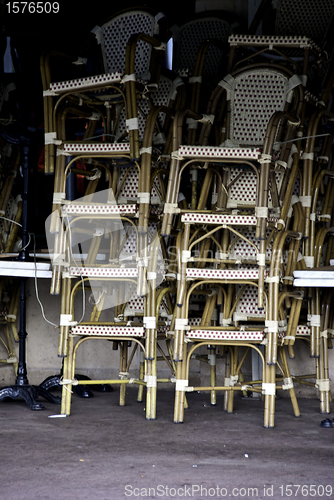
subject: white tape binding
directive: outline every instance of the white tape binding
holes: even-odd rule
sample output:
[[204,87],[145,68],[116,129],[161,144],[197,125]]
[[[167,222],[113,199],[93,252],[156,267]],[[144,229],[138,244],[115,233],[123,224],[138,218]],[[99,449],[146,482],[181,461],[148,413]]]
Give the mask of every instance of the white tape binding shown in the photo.
[[272,157],[270,154],[266,154],[264,152],[258,160],[259,163],[262,164],[267,163],[271,163]]
[[142,147],[140,150],[140,155],[147,153],[148,154],[152,154],[152,147]]
[[187,118],[186,121],[187,126],[188,124],[188,129],[197,129],[198,125],[198,121],[192,118]]
[[270,277],[269,276],[265,278],[265,282],[268,283],[280,283],[280,278],[281,277],[277,276]]
[[304,152],[302,156],[302,160],[314,160],[314,154],[313,152],[309,153]]
[[322,392],[329,392],[330,390],[330,383],[329,379],[316,379],[316,388],[317,388]]
[[131,81],[136,81],[136,77],[135,74],[130,74],[128,75],[124,75],[121,81],[121,83],[125,83]]
[[262,383],[262,394],[267,395],[275,395],[276,391],[276,384],[274,383]]
[[239,380],[239,376],[237,375],[231,375],[230,378],[230,383],[229,385],[233,387],[238,381]]
[[226,99],[229,100],[231,95],[232,85],[234,81],[234,78],[231,76],[233,75],[227,74],[218,84],[218,85],[225,89],[227,93],[226,95]]
[[190,261],[191,257],[191,251],[189,250],[183,250],[181,253],[181,262],[184,263],[188,263],[186,262]]
[[138,203],[150,204],[150,193],[140,192],[142,193],[138,192],[137,195]]
[[214,354],[208,354],[208,364],[211,366],[216,366],[216,355]]
[[157,277],[157,273],[155,272],[147,272],[147,279],[150,280],[155,280]]
[[181,391],[183,392],[187,390],[188,385],[189,381],[187,380],[180,379],[176,379],[176,385],[175,390],[177,391]]
[[261,253],[257,254],[257,261],[259,266],[265,266],[265,254],[259,254]]
[[268,218],[268,207],[255,207],[255,216],[257,217],[264,218]]
[[312,196],[300,196],[300,198],[299,198],[303,207],[307,208],[311,207],[312,200]]
[[149,387],[153,388],[157,387],[157,377],[154,375],[145,375],[144,378],[144,382],[146,382],[146,387],[151,388]]
[[126,122],[126,126],[128,131],[133,130],[138,130],[139,128],[139,124],[138,119],[136,116],[135,118],[127,119]]
[[202,118],[198,120],[198,122],[203,123],[208,123],[213,124],[215,117],[215,115],[213,114],[203,114]]
[[314,266],[314,256],[304,256],[304,261],[307,268],[313,268]]
[[144,317],[143,320],[144,327],[148,329],[156,329],[156,317],[154,316],[150,316],[152,317]]
[[278,333],[279,329],[278,321],[274,320],[265,320],[265,326],[268,333]]
[[180,213],[180,208],[179,208],[177,203],[165,203],[164,208],[164,213],[169,214],[173,214]]
[[307,321],[308,321],[310,326],[316,327],[320,327],[321,325],[321,317],[320,315],[316,315],[308,314],[307,317]]
[[188,81],[190,81],[188,82],[192,84],[195,83],[202,83],[202,76],[192,76],[194,77],[190,77]]
[[232,318],[223,318],[223,313],[220,313],[219,319],[220,317],[219,321],[222,326],[228,326],[232,324]]
[[53,144],[57,145],[61,145],[62,143],[62,141],[61,140],[57,140],[57,133],[55,132],[47,132],[49,133],[45,133],[45,145]]
[[101,27],[99,26],[95,26],[91,31],[94,35],[95,33],[96,39],[98,44],[101,44],[103,39],[103,31]]
[[289,378],[284,378],[283,381],[282,389],[285,390],[293,389],[294,386],[293,381],[291,377],[287,377]]
[[190,330],[190,328],[188,325],[188,319],[182,318],[176,318],[175,321],[175,330],[183,331]]
[[60,321],[59,325],[62,326],[73,326],[77,325],[77,321],[73,321],[72,314],[60,314]]

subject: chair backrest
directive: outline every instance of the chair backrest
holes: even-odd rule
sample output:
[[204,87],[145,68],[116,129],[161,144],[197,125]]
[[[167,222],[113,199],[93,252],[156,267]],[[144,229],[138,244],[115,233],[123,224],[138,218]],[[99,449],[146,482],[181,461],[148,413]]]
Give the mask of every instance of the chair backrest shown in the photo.
[[[228,37],[232,31],[230,23],[222,18],[211,16],[206,16],[197,19],[191,20],[175,30],[173,38],[176,49],[174,52],[173,69],[181,75],[185,75],[192,74],[194,69],[196,58],[201,45],[205,41],[209,39],[216,39],[223,43],[227,43]],[[222,55],[222,50],[211,44],[207,53],[203,70],[203,76],[209,77],[216,75],[221,63]]]
[[[102,27],[93,29],[101,45],[104,67],[106,73],[112,73],[116,71],[124,71],[125,67],[125,62],[126,46],[130,36],[139,33],[144,33],[150,36],[153,36],[158,33],[159,25],[157,19],[149,12],[142,10],[132,10],[121,14],[106,22]],[[135,71],[136,75],[143,75],[149,71],[151,55],[151,45],[141,41],[137,44]]]
[[280,35],[302,35],[307,36],[313,40],[316,44],[322,46],[327,36],[329,27],[334,14],[334,0],[277,0],[276,11],[275,34]]
[[289,78],[284,74],[276,70],[265,68],[242,71],[233,77],[225,77],[222,86],[226,85],[228,93],[227,97],[230,101],[230,107],[231,113],[230,118],[229,139],[241,146],[258,146],[262,145],[269,120],[274,112],[284,110],[291,87]]

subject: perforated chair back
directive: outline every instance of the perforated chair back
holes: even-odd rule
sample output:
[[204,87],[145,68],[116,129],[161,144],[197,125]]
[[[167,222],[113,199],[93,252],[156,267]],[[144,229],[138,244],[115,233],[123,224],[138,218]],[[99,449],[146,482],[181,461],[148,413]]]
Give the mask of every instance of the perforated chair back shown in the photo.
[[[119,15],[107,22],[101,27],[96,27],[93,31],[96,35],[97,39],[101,46],[104,68],[106,73],[111,73],[125,70],[125,64],[126,46],[130,36],[137,33],[144,33],[150,36],[153,36],[158,33],[159,27],[157,20],[151,13],[139,10],[133,10]],[[149,70],[152,46],[139,40],[136,52],[136,58],[135,71],[136,75],[144,76]]]
[[231,111],[229,133],[229,139],[241,146],[254,145],[252,146],[262,145],[269,120],[274,112],[284,110],[290,88],[289,80],[287,76],[277,71],[269,69],[252,69],[241,73],[234,77],[225,77],[226,87],[228,92],[227,99],[230,99],[230,107]]
[[[223,43],[226,43],[231,32],[231,26],[229,22],[219,17],[209,16],[187,22],[175,31],[174,42],[177,48],[174,54],[173,69],[179,73],[185,75],[192,74],[195,64],[196,58],[202,42],[209,39],[216,39]],[[221,62],[222,54],[221,50],[213,45],[211,45],[207,53],[205,63],[203,70],[203,76],[208,77],[216,75]]]

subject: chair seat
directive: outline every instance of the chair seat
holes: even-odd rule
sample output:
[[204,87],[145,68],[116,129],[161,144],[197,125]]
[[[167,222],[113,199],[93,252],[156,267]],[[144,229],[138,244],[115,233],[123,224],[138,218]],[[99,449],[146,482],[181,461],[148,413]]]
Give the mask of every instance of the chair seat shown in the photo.
[[71,202],[71,203],[62,207],[62,216],[85,215],[90,215],[94,216],[99,215],[105,216],[103,215],[136,215],[138,208],[136,204],[123,204],[119,205],[98,203],[92,204],[79,203]]
[[123,76],[122,72],[114,72],[105,74],[65,81],[53,83],[50,84],[49,90],[44,92],[44,95],[58,95],[67,92],[90,90],[97,89],[105,86],[109,84],[114,84],[120,82]]
[[192,146],[180,145],[178,152],[179,156],[183,158],[196,158],[203,159],[208,158],[246,160],[258,160],[261,155],[260,149],[242,147],[228,148],[224,147],[202,146]]
[[191,330],[186,333],[186,338],[189,340],[217,340],[240,341],[245,341],[262,342],[264,338],[264,333],[262,330],[252,331],[238,331],[226,330],[222,331],[211,329],[197,329],[195,330]]
[[203,224],[224,225],[224,224],[236,226],[256,226],[257,222],[257,217],[250,215],[234,215],[211,213],[182,213],[181,217],[181,221],[185,223],[198,224]]
[[64,143],[62,148],[56,154],[61,154],[66,156],[81,155],[104,155],[102,154],[118,155],[118,157],[120,153],[130,153],[130,143],[91,143],[79,141],[80,142],[68,143]]
[[299,48],[301,49],[310,48],[320,53],[321,49],[308,37],[304,36],[292,36],[270,35],[253,35],[233,34],[229,36],[228,42],[231,46],[235,45],[242,46],[257,46],[261,47],[270,46],[292,48]]
[[83,324],[72,327],[71,332],[71,336],[89,336],[112,337],[145,337],[145,331],[144,327],[122,326],[114,326],[92,325],[86,325]]
[[258,280],[259,276],[258,269],[227,270],[217,269],[207,269],[188,268],[186,271],[186,279],[199,279],[197,278],[205,279],[212,279],[219,280],[223,279],[232,280]]
[[129,267],[125,268],[99,267],[87,267],[71,266],[69,269],[69,273],[71,277],[78,276],[92,277],[105,278],[127,278],[125,277],[137,278],[138,274],[138,270],[136,267],[130,268]]

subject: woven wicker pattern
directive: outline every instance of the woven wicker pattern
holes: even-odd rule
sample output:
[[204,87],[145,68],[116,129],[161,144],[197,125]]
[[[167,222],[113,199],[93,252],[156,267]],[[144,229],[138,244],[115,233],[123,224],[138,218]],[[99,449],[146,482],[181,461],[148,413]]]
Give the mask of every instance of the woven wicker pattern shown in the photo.
[[[113,19],[102,27],[103,35],[102,52],[106,72],[125,71],[125,59],[126,45],[130,36],[134,33],[145,33],[152,36],[154,32],[155,20],[150,14],[137,11],[132,11],[125,15],[123,14]],[[148,71],[151,51],[151,46],[140,41],[136,51],[136,62],[135,71],[136,75],[141,75]]]
[[[229,23],[222,19],[210,17],[200,19],[188,22],[181,27],[176,40],[178,44],[178,51],[175,69],[181,74],[192,74],[197,54],[201,43],[206,40],[215,38],[226,43],[231,30]],[[203,76],[209,77],[215,75],[220,64],[222,52],[217,47],[210,47],[208,51],[203,72]]]
[[232,115],[230,131],[230,139],[241,145],[259,145],[263,143],[266,128],[269,120],[275,111],[283,110],[287,91],[287,78],[283,75],[273,71],[265,69],[246,72],[234,79],[232,83],[231,96],[231,109]]

